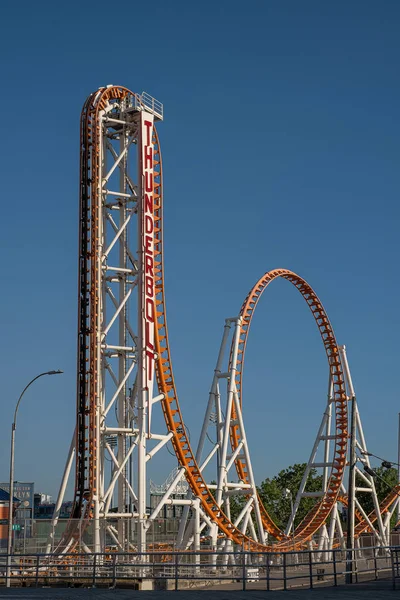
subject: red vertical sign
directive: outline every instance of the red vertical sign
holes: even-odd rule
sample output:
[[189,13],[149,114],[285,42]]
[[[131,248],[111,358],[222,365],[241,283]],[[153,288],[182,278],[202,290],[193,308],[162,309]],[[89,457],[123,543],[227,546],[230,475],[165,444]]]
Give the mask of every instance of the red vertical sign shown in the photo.
[[153,198],[154,184],[153,155],[154,150],[152,142],[154,122],[154,116],[144,111],[141,114],[141,159],[142,181],[141,241],[142,263],[142,292],[141,296],[142,306],[143,374],[142,382],[143,388],[147,389],[149,402],[152,398],[154,375],[156,314],[155,295],[154,260],[154,202]]

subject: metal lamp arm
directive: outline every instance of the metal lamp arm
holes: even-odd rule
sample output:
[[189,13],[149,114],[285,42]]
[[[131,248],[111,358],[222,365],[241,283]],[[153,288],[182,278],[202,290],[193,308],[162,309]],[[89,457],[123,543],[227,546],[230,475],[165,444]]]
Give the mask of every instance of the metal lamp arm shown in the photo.
[[63,371],[59,370],[56,371],[50,371],[44,372],[34,377],[26,386],[22,392],[17,402],[14,414],[14,418],[12,426],[15,432],[16,426],[17,414],[20,403],[23,396],[26,391],[30,386],[32,384],[39,378],[45,375],[63,374]]
[[16,422],[18,409],[22,398],[27,389],[29,388],[31,384],[39,378],[49,373],[45,372],[38,375],[31,380],[26,386],[22,392],[17,402],[14,414],[13,427],[14,431],[16,428]]

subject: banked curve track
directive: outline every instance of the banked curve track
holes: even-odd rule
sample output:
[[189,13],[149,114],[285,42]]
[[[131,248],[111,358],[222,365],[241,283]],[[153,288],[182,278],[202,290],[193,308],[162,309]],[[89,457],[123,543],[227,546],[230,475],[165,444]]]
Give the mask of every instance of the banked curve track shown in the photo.
[[[328,317],[321,302],[309,284],[302,278],[290,270],[282,269],[277,269],[269,272],[259,279],[250,291],[243,304],[240,311],[241,323],[239,346],[235,368],[236,376],[236,387],[239,396],[240,404],[242,404],[243,376],[245,353],[249,331],[256,307],[262,295],[270,283],[278,278],[286,279],[299,291],[308,305],[318,327],[327,357],[333,386],[336,429],[335,449],[331,471],[326,492],[322,498],[307,515],[297,528],[294,535],[295,541],[303,542],[309,539],[318,530],[328,517],[337,499],[344,473],[346,462],[348,431],[347,399],[343,372],[338,347],[333,330]],[[283,542],[288,539],[284,532],[280,530],[271,518],[259,498],[262,521],[266,530],[276,539]],[[249,483],[248,475],[245,462],[239,459],[235,461],[239,479],[245,483]],[[230,435],[232,450],[236,450],[240,442],[240,430],[238,425],[232,425],[230,431]],[[232,421],[236,420],[235,409],[233,406],[232,415]],[[231,362],[233,353],[231,350]],[[291,542],[293,549],[293,538]]]
[[[348,435],[347,402],[344,380],[337,343],[331,325],[320,301],[308,283],[290,270],[279,269],[265,274],[250,291],[241,309],[242,324],[237,365],[237,387],[241,394],[243,368],[245,349],[252,316],[259,299],[269,283],[276,278],[281,277],[291,282],[300,292],[309,306],[317,323],[323,341],[334,386],[337,432],[334,460],[326,494],[301,523],[295,533],[295,544],[301,546],[315,534],[329,515],[337,499],[345,468]],[[179,464],[185,468],[187,481],[194,495],[200,498],[203,508],[212,521],[216,523],[221,531],[236,543],[257,550],[268,550],[269,546],[262,545],[246,536],[230,521],[217,504],[204,479],[197,464],[189,440],[179,404],[172,366],[167,327],[164,279],[162,203],[162,170],[155,195],[155,224],[158,238],[155,242],[157,307],[158,327],[156,343],[156,351],[159,358],[156,364],[156,374],[159,391],[165,395],[162,405],[168,430],[173,433],[172,442]],[[267,531],[283,543],[279,544],[284,548],[287,539],[287,547],[293,549],[293,538],[289,539],[275,524],[261,503],[263,523]],[[234,426],[231,430],[231,442],[234,450],[239,443],[238,428]],[[247,483],[245,467],[239,459],[236,463],[240,479]],[[155,134],[155,146],[160,152],[157,134]]]
[[[111,101],[124,99],[129,95],[138,97],[126,88],[119,86],[109,86],[91,94],[84,105],[81,117],[81,151],[79,280],[78,364],[76,466],[75,497],[72,517],[87,523],[92,515],[93,493],[98,475],[98,468],[92,451],[96,436],[96,385],[99,374],[99,365],[96,359],[96,318],[100,311],[98,257],[96,253],[98,235],[97,208],[101,201],[99,175],[99,112]],[[243,534],[227,517],[216,503],[197,465],[189,440],[179,404],[172,367],[167,325],[164,280],[162,168],[161,152],[157,133],[154,127],[153,141],[154,155],[154,263],[157,315],[155,343],[156,354],[156,376],[159,392],[163,394],[162,407],[168,431],[172,433],[171,441],[179,464],[185,469],[186,478],[193,494],[200,498],[203,510],[225,535],[239,545],[258,551],[268,551],[272,547],[261,544]],[[238,357],[236,385],[241,399],[244,356],[251,320],[260,297],[270,282],[279,277],[286,279],[296,287],[307,303],[315,319],[323,341],[334,386],[337,435],[334,459],[326,494],[314,507],[296,529],[294,543],[299,548],[316,533],[328,516],[337,499],[345,467],[348,430],[346,392],[337,344],[328,318],[318,298],[306,281],[289,270],[279,269],[265,274],[251,290],[241,309],[242,327]],[[281,542],[273,548],[293,549],[293,537],[289,541],[263,508],[262,515],[266,530]],[[234,449],[240,441],[237,428],[231,427],[231,442]],[[240,479],[246,480],[245,466],[239,460],[236,464]],[[63,539],[75,537],[72,523]],[[89,210],[93,217],[88,221]]]
[[[347,403],[341,362],[337,344],[331,324],[320,300],[307,282],[291,271],[284,269],[277,269],[268,272],[260,278],[250,291],[242,305],[240,313],[242,321],[238,354],[236,364],[236,385],[241,407],[243,398],[243,376],[245,352],[250,327],[257,303],[268,285],[276,278],[284,278],[297,288],[307,303],[317,324],[326,352],[333,383],[334,400],[336,423],[334,459],[325,495],[314,506],[294,531],[295,546],[300,547],[311,538],[325,522],[336,501],[347,506],[347,497],[340,493],[340,487],[344,474],[348,435]],[[259,502],[262,520],[265,528],[279,543],[274,545],[274,549],[283,550],[287,547],[293,548],[293,537],[289,538],[273,521],[259,498]],[[374,510],[368,516],[368,521],[356,511],[358,521],[354,531],[355,538],[372,529],[368,523],[374,524],[378,517]],[[379,512],[383,514],[388,511],[400,494],[400,482],[387,495],[380,503]],[[235,463],[239,479],[245,483],[249,483],[246,464],[238,458]],[[231,426],[230,435],[232,451],[236,450],[240,442],[238,426]],[[232,421],[235,421],[235,406],[232,408]]]

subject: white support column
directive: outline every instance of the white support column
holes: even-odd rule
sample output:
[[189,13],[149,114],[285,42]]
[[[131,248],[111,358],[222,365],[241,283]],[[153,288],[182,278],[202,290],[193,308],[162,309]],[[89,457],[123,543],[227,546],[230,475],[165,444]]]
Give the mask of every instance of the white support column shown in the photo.
[[[354,423],[355,430],[354,437],[355,448],[360,450],[363,456],[362,462],[370,468],[370,463],[367,451],[367,447],[362,425],[358,406],[355,397],[355,393],[347,357],[346,348],[345,346],[340,346],[339,350],[350,398],[354,399],[355,408]],[[368,481],[371,488],[372,497],[378,526],[378,530],[375,534],[378,540],[382,540],[383,545],[388,543],[387,536],[381,513],[380,514],[379,502],[376,491],[374,479],[371,475],[363,474],[363,479]]]
[[[126,399],[127,395],[126,380],[127,366],[126,353],[120,353],[118,361],[118,378],[121,383],[118,398],[118,425],[121,429],[128,427]],[[119,275],[118,296],[119,307],[116,311],[118,324],[118,342],[121,347],[126,347],[128,343],[125,324],[126,320],[126,306],[125,299],[127,295],[126,272],[122,271]],[[114,164],[113,169],[120,163],[119,176],[119,188],[122,193],[126,193],[127,151],[129,149],[126,126],[122,126],[119,138],[119,158]],[[120,203],[119,210],[119,232],[116,237],[119,241],[119,267],[127,270],[127,256],[126,252],[127,236],[127,230],[124,226],[126,219],[126,203]],[[127,500],[125,479],[126,475],[126,467],[124,467],[118,481],[118,512],[123,514],[126,510]],[[118,433],[118,450],[117,454],[119,466],[123,464],[127,449],[127,439],[123,433]],[[125,530],[127,525],[124,519],[118,519],[118,539],[124,550],[128,550],[128,542]]]
[[218,505],[221,505],[223,491],[225,486],[227,473],[226,471],[227,453],[228,445],[230,437],[231,415],[234,401],[235,385],[235,379],[237,359],[240,334],[240,320],[238,319],[235,325],[231,365],[232,363],[232,371],[229,378],[228,385],[228,394],[225,412],[225,421],[223,425],[222,441],[222,445],[220,453],[220,459],[218,472],[217,487],[215,498]]
[[222,369],[223,362],[226,352],[227,343],[231,327],[232,319],[227,319],[225,323],[223,335],[215,369],[206,411],[199,439],[196,455],[196,462],[200,464],[207,432],[210,422],[210,416],[213,410],[216,410],[215,406],[216,404],[216,396],[218,393],[218,385],[219,379]]
[[[306,486],[307,480],[311,470],[314,466],[315,460],[321,441],[325,440],[324,453],[324,460],[325,466],[328,462],[329,452],[329,442],[331,434],[332,412],[332,387],[331,376],[329,376],[327,403],[317,435],[304,473],[300,484],[287,526],[285,532],[288,536],[294,524],[294,520],[301,500],[305,495],[304,491]],[[324,469],[322,493],[326,490],[328,468],[326,465]]]
[[69,450],[60,488],[58,494],[51,523],[48,541],[46,548],[46,554],[47,554],[54,550],[54,546],[55,530],[59,519],[60,511],[65,496],[65,492],[73,463],[75,455],[75,448],[76,428],[74,432]]
[[391,545],[390,542],[391,525],[390,520],[391,522],[391,516],[392,516],[390,511],[388,511],[385,516],[384,522],[385,534],[385,544],[389,546]]
[[184,467],[178,469],[177,473],[171,484],[164,494],[160,501],[149,517],[149,521],[154,521],[154,520],[162,509],[166,502],[174,492],[177,484],[178,484],[184,474]]
[[[199,552],[200,548],[200,500],[201,499],[197,498],[194,503],[194,550]],[[199,559],[197,555],[196,560],[197,563]]]
[[[103,302],[103,282],[101,281],[102,271],[102,260],[105,236],[103,207],[104,203],[102,184],[102,179],[106,162],[104,151],[104,131],[102,125],[99,128],[99,166],[100,172],[98,178],[98,185],[97,194],[98,198],[97,215],[93,215],[97,220],[98,233],[96,253],[97,261],[97,275],[100,279],[97,290],[98,302],[96,321],[96,363],[101,371],[97,373],[97,381],[95,382],[96,406],[95,424],[96,428],[95,447],[94,451],[96,455],[95,489],[93,497],[94,505],[93,509],[94,533],[94,541],[93,550],[97,553],[101,553],[100,521],[101,483],[102,455],[101,432],[101,420],[103,393],[103,359],[102,350],[104,322],[105,318]],[[102,111],[100,111],[100,123],[102,119]]]
[[336,520],[337,529],[338,531],[338,535],[342,549],[345,549],[345,539],[342,526],[341,523],[339,516]]
[[151,260],[152,269],[154,269],[154,207],[153,188],[154,182],[152,137],[153,131],[153,115],[142,110],[140,117],[140,150],[139,167],[140,199],[138,214],[138,234],[139,244],[138,255],[139,271],[138,306],[139,320],[138,353],[139,360],[138,367],[139,386],[138,393],[138,474],[137,478],[138,494],[138,511],[139,515],[138,530],[138,552],[146,552],[146,498],[146,440],[149,433],[150,415],[150,405],[152,400],[155,363],[154,347],[156,320],[156,314],[154,276],[146,277],[148,260]]
[[339,519],[338,510],[338,506],[336,502],[335,504],[331,514],[331,519],[329,527],[329,531],[328,538],[329,538],[328,545],[328,550],[332,550],[334,542],[334,538],[336,529],[337,522]]
[[[330,439],[332,427],[332,413],[333,391],[333,384],[331,374],[329,374],[328,397],[327,416],[325,432],[324,457],[324,461],[327,465],[329,463],[330,451]],[[323,480],[322,491],[326,493],[328,482],[329,472],[329,468],[325,465],[323,472]]]
[[[372,497],[377,518],[378,530],[378,537],[380,537],[384,545],[388,545],[388,540],[380,511],[378,495],[377,496],[374,478],[370,475],[364,474],[364,478],[368,481],[371,488]],[[356,410],[357,439],[360,441],[356,444],[363,454],[363,460],[362,462],[371,468],[369,457],[367,452],[367,446],[359,412],[357,405]]]
[[[251,486],[251,490],[254,501],[253,510],[254,508],[255,515],[259,533],[259,538],[262,544],[265,542],[264,535],[264,529],[262,521],[255,481],[252,466],[249,449],[247,443],[247,442],[241,408],[239,401],[238,395],[235,388],[234,393],[234,397],[237,419],[241,433],[243,444],[243,451],[246,461],[249,482]],[[231,377],[235,383],[232,373]]]
[[[80,192],[79,303],[78,335],[79,339],[78,392],[79,462],[77,466],[77,478],[79,482],[74,509],[80,516],[80,528],[83,535],[91,519],[93,528],[93,548],[97,553],[104,549],[106,531],[116,537],[119,549],[132,549],[134,539],[133,524],[138,525],[139,550],[146,550],[146,462],[164,446],[168,436],[154,448],[150,433],[150,405],[153,399],[154,367],[154,339],[156,312],[148,303],[155,300],[155,283],[154,244],[155,238],[154,185],[161,191],[161,158],[154,128],[154,121],[162,118],[162,105],[144,96],[113,86],[108,86],[92,94],[85,103],[81,118],[81,169]],[[63,552],[77,545],[78,527],[72,533],[68,531],[60,546]],[[63,478],[57,505],[61,505],[68,472]],[[115,527],[107,523],[111,504],[114,512]],[[152,281],[145,281],[145,267],[153,277]],[[71,468],[72,455],[70,450],[66,472]],[[58,520],[55,512],[54,526]]]
[[[265,533],[263,525],[251,460],[241,407],[236,387],[236,378],[238,353],[241,331],[241,321],[238,317],[226,319],[224,331],[215,369],[205,417],[203,424],[196,456],[199,465],[205,443],[213,409],[216,432],[216,441],[214,446],[204,462],[207,464],[216,451],[216,486],[211,485],[209,489],[215,489],[215,498],[218,505],[222,508],[228,519],[230,518],[230,501],[232,495],[245,494],[252,502],[247,501],[245,510],[242,516],[241,529],[250,527],[250,534],[265,544]],[[193,523],[187,523],[188,509],[185,509],[179,532],[178,541],[179,546],[187,548],[194,536]],[[228,475],[235,479],[238,475],[229,474],[239,459],[245,467],[246,481],[228,481]],[[228,453],[231,442],[232,412],[234,408],[235,415],[235,424],[238,428],[239,439],[237,448]],[[217,547],[218,532],[216,524],[212,523],[209,532],[213,548]],[[227,390],[221,399],[220,380],[227,380]],[[257,534],[250,515],[253,509],[257,526]],[[228,351],[228,339],[231,328],[231,343]],[[200,469],[204,468],[203,464]]]
[[[204,419],[195,456],[197,464],[200,464],[208,429],[210,424],[210,417],[214,409],[217,415],[216,400],[219,395],[219,379],[222,369],[223,362],[226,352],[227,343],[231,328],[232,319],[226,319],[224,327],[223,335],[219,351],[209,396],[208,402]],[[185,505],[179,527],[177,538],[177,546],[178,548],[182,547],[184,541],[185,531],[188,526],[189,507]],[[189,489],[188,496],[193,497],[193,493]]]

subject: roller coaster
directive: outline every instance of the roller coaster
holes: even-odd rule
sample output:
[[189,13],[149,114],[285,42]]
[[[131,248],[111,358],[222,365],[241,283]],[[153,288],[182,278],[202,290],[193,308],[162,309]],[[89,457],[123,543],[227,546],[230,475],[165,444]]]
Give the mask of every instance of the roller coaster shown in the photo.
[[[346,477],[349,460],[349,413],[355,394],[344,345],[339,347],[327,314],[313,288],[301,277],[288,269],[275,269],[264,274],[250,290],[237,316],[226,319],[198,445],[194,452],[183,417],[173,373],[167,323],[164,279],[162,158],[156,123],[163,120],[163,105],[146,93],[138,94],[120,86],[108,85],[89,95],[81,113],[77,382],[76,424],[53,517],[53,532],[56,528],[69,476],[75,463],[75,490],[72,516],[60,542],[50,538],[48,550],[71,553],[77,545],[78,529],[93,528],[93,543],[86,551],[102,552],[110,539],[120,551],[145,552],[149,547],[147,532],[166,503],[184,506],[175,547],[199,550],[204,543],[218,550],[238,547],[258,551],[305,549],[312,544],[326,550],[346,542],[339,515],[341,505],[347,505]],[[329,376],[327,401],[322,420],[286,530],[278,528],[262,503],[257,490],[243,415],[243,378],[246,347],[255,308],[270,284],[279,277],[289,282],[301,294],[313,315],[327,359]],[[370,464],[358,407],[354,411],[358,457],[355,471],[363,484],[355,492],[371,492],[375,511],[366,515],[356,496],[354,538],[369,530],[380,545],[388,544],[391,517],[398,506],[400,486],[396,486],[379,505],[373,476],[361,468]],[[177,472],[156,509],[148,511],[147,463],[171,446],[177,461]],[[295,529],[294,520],[302,497],[315,497],[315,505]],[[322,470],[322,490],[312,493],[305,491],[308,475],[313,468]],[[174,490],[185,477],[190,489],[185,498],[175,498]],[[233,496],[242,496],[240,514],[232,520],[230,502]],[[167,429],[155,431],[154,411],[162,411]],[[213,484],[206,477],[213,469]]]

